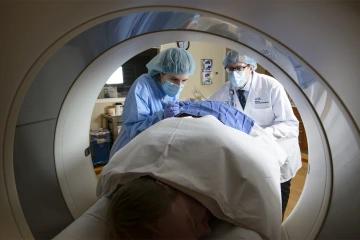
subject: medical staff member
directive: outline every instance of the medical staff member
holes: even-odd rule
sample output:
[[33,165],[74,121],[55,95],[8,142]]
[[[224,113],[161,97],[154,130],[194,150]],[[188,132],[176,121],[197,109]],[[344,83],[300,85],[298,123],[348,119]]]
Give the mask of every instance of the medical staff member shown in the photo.
[[183,49],[177,48],[170,48],[163,51],[153,58],[146,66],[148,69],[148,74],[143,74],[134,82],[127,95],[124,106],[124,110],[122,114],[122,127],[119,135],[112,147],[110,154],[110,158],[133,138],[154,124],[165,118],[172,117],[179,113],[179,103],[177,103],[180,94],[187,82],[190,75],[194,74],[195,63],[190,53]]
[[299,127],[299,123],[292,110],[291,104],[283,87],[277,80],[269,76],[255,72],[258,64],[254,60],[231,49],[227,54],[223,62],[223,66],[225,67],[228,73],[229,82],[227,82],[214,94],[209,98],[212,100],[227,102],[256,121],[254,122],[259,125],[271,134],[288,155],[288,157],[281,169],[281,183],[282,205],[283,216],[287,205],[290,193],[290,184],[291,180],[302,166],[300,150],[298,142]]

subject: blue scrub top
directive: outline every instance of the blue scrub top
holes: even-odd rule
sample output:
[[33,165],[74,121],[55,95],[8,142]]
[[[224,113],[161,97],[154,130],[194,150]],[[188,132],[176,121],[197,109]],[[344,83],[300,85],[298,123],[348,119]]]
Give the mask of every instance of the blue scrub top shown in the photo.
[[164,109],[166,105],[166,102],[175,102],[178,100],[179,94],[174,97],[169,97],[163,90],[160,84],[152,77],[148,74],[143,74],[134,82],[127,95],[124,106],[124,110],[122,114],[122,119],[123,121],[120,133],[113,145],[110,154],[110,158],[118,151],[140,133],[161,120],[164,119]]

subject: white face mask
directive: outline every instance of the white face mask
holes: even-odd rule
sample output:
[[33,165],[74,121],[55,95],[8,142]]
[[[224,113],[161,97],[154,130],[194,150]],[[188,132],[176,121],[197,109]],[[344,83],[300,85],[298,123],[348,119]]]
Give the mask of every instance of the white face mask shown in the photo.
[[246,82],[246,80],[245,71],[239,71],[241,72],[234,71],[233,72],[229,72],[228,75],[229,80],[235,87],[239,88],[243,86]]

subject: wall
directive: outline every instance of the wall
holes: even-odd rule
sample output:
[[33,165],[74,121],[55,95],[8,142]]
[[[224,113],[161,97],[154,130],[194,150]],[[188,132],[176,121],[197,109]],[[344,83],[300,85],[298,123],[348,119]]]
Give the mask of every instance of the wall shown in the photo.
[[[226,51],[226,47],[219,45],[212,44],[201,42],[190,42],[190,46],[188,50],[193,57],[196,64],[195,73],[190,77],[188,82],[181,94],[179,100],[183,100],[194,97],[190,90],[194,87],[198,88],[201,93],[206,97],[211,96],[225,81],[225,70],[222,65],[223,58],[225,57]],[[213,84],[209,85],[201,85],[201,59],[213,59]],[[162,51],[171,47],[177,47],[175,43],[170,43],[161,46],[160,50]]]
[[263,74],[266,74],[265,69],[259,64],[257,64],[257,67],[256,72]]
[[124,104],[125,98],[113,98],[109,99],[97,99],[97,102],[95,103],[91,118],[90,129],[96,129],[101,128],[101,114],[103,113],[107,113],[107,107],[110,106],[115,105],[115,103],[120,102]]
[[96,103],[94,106],[94,110],[93,110],[91,119],[90,128],[93,129],[101,128],[101,114],[107,112],[107,106],[113,105],[116,103],[112,103],[108,102],[106,103]]

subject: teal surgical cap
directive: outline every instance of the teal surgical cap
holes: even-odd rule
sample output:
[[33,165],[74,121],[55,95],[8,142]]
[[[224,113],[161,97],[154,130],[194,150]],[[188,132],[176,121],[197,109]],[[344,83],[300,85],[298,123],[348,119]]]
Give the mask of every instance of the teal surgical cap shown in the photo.
[[248,64],[253,66],[255,68],[252,70],[256,70],[257,69],[257,65],[256,61],[252,59],[245,55],[243,55],[233,50],[230,50],[227,54],[223,62],[224,69],[225,68],[230,64],[239,63],[243,63]]
[[148,72],[150,76],[154,76],[160,73],[177,74],[184,74],[193,75],[195,67],[195,63],[190,53],[184,49],[178,48],[170,48],[161,52],[150,61],[146,66],[148,68]]

